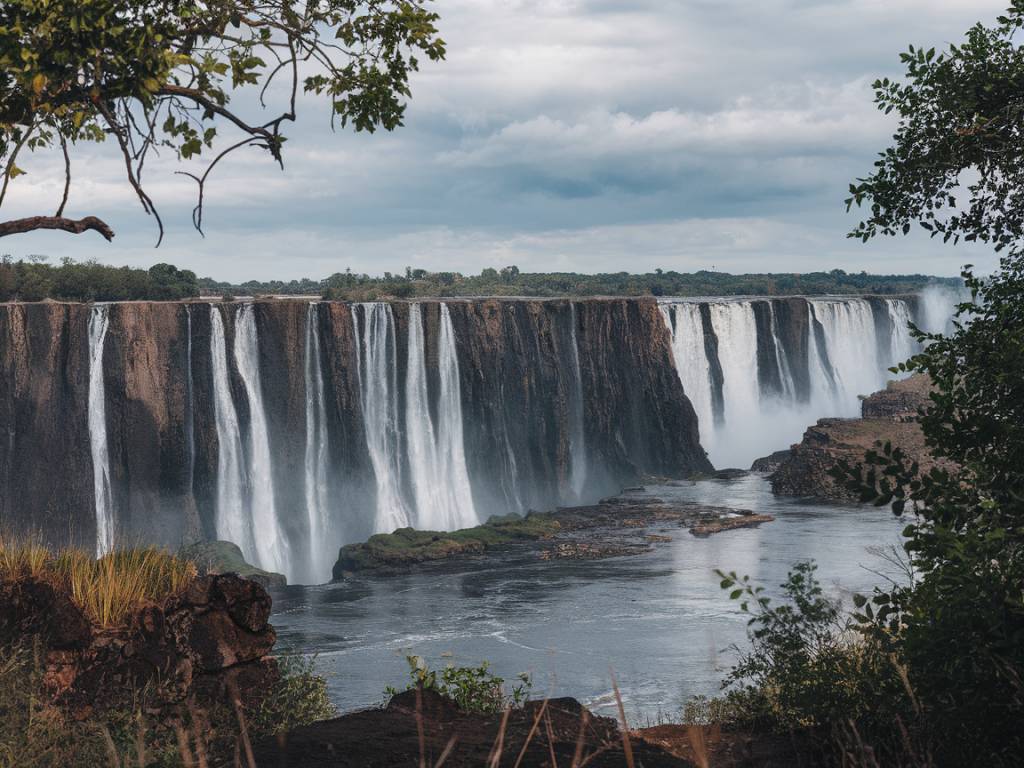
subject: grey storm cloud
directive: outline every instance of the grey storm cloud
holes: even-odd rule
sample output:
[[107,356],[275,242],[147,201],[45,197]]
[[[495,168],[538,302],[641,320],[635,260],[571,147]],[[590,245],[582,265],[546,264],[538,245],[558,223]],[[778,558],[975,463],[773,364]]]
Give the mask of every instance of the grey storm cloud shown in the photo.
[[[427,66],[415,79],[405,127],[392,134],[359,135],[329,131],[325,105],[308,96],[301,101],[300,123],[291,130],[283,173],[256,151],[224,165],[208,193],[205,239],[189,227],[194,190],[168,157],[147,169],[149,192],[161,208],[168,231],[163,247],[154,252],[155,229],[126,188],[109,147],[79,147],[74,158],[78,176],[68,213],[104,215],[119,233],[112,246],[94,238],[40,232],[5,244],[17,254],[40,253],[140,265],[166,260],[218,278],[320,277],[345,268],[376,273],[410,266],[471,272],[515,262],[523,269],[630,270],[661,268],[779,271],[835,268],[954,274],[965,260],[984,266],[988,254],[945,248],[922,237],[860,246],[843,237],[855,222],[841,205],[848,182],[869,169],[875,153],[884,147],[895,124],[874,110],[870,83],[876,76],[899,75],[898,54],[908,43],[938,45],[958,40],[972,23],[995,19],[1006,0],[535,0],[439,0],[436,5],[450,53],[447,62]],[[47,211],[60,196],[61,166],[54,159],[34,158],[12,192],[9,215]]]

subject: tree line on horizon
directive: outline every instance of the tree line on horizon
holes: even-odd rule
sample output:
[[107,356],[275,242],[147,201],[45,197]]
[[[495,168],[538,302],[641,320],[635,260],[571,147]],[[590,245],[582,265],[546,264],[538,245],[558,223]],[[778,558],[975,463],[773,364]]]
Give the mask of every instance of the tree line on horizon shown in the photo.
[[66,257],[56,265],[39,256],[16,260],[6,255],[0,258],[0,301],[39,301],[47,299],[67,301],[172,300],[207,297],[316,295],[329,300],[365,301],[427,297],[512,296],[544,297],[617,295],[624,296],[647,296],[881,294],[910,294],[930,284],[961,285],[960,278],[940,278],[924,275],[876,275],[838,270],[801,274],[764,273],[736,275],[703,270],[693,273],[658,270],[647,274],[615,273],[526,273],[513,266],[500,269],[486,268],[478,275],[407,268],[404,274],[367,275],[345,270],[320,281],[308,278],[286,281],[251,281],[236,283],[196,277],[194,272],[163,263],[144,269],[125,266],[115,267],[92,261],[79,262]]

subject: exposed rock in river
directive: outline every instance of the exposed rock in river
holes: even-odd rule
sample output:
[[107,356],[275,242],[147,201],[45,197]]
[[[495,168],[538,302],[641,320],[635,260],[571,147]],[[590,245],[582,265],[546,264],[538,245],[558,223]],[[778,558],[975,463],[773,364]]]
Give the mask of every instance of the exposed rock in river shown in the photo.
[[919,408],[927,402],[931,384],[924,375],[916,375],[904,380],[890,382],[885,390],[873,394],[863,400],[862,409],[863,419],[822,419],[807,429],[801,442],[793,446],[778,464],[770,478],[773,491],[778,494],[808,496],[841,500],[856,500],[855,496],[827,473],[842,459],[853,465],[862,462],[866,452],[876,447],[876,443],[891,441],[893,446],[902,448],[908,457],[919,462],[924,472],[935,463],[927,452],[922,431],[915,419]]
[[384,575],[408,572],[412,568],[441,563],[453,568],[479,567],[484,557],[500,553],[510,553],[550,560],[560,559],[583,560],[642,554],[651,550],[651,545],[672,540],[664,534],[685,526],[699,536],[733,528],[748,527],[772,520],[771,516],[686,502],[669,503],[657,498],[627,494],[601,500],[597,505],[559,508],[551,512],[495,518],[480,526],[451,532],[420,531],[401,529],[391,534],[377,534],[361,544],[346,545],[341,550],[333,571],[336,580],[353,573],[369,572]]

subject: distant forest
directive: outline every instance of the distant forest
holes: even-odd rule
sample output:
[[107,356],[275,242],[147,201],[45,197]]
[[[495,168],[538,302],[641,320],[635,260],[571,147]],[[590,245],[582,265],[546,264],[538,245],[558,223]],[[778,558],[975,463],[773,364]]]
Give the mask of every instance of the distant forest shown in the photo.
[[147,269],[107,266],[94,261],[80,262],[65,258],[55,265],[40,256],[17,261],[0,256],[0,301],[39,301],[45,299],[72,301],[172,300],[203,296],[212,297],[308,295],[337,300],[366,301],[393,298],[499,296],[555,297],[562,296],[683,296],[869,294],[898,294],[914,292],[933,282],[959,286],[960,278],[937,278],[924,275],[875,275],[836,270],[803,274],[733,274],[705,271],[690,273],[658,270],[644,274],[616,273],[590,274],[568,273],[525,273],[513,265],[499,270],[490,267],[475,275],[407,268],[404,274],[365,275],[346,270],[322,280],[220,282],[162,263]]
[[4,255],[0,260],[0,301],[40,301],[46,299],[72,301],[175,300],[200,296],[199,284],[195,274],[188,270],[180,270],[171,264],[157,264],[148,269],[108,266],[93,261],[77,262],[71,259],[64,259],[57,265],[48,264],[45,258],[37,257],[15,261]]
[[388,298],[500,296],[556,297],[563,296],[681,296],[869,294],[898,294],[915,292],[930,283],[961,284],[960,278],[937,278],[924,275],[872,275],[865,272],[851,274],[841,270],[800,274],[773,274],[769,273],[734,275],[720,272],[702,271],[691,273],[657,270],[642,275],[624,272],[595,274],[522,272],[514,265],[502,269],[486,268],[478,275],[465,275],[455,272],[437,272],[408,268],[403,275],[385,272],[382,278],[350,272],[336,273],[321,281],[311,279],[233,284],[202,278],[199,283],[203,293],[209,295],[318,295],[330,299],[364,301]]

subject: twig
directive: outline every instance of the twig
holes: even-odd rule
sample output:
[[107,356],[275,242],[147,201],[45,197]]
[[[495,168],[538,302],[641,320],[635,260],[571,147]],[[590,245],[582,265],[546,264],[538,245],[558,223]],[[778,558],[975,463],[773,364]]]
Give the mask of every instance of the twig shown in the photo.
[[622,728],[621,734],[626,761],[628,768],[635,768],[632,748],[629,736],[629,727],[626,718],[623,704],[615,676],[612,670],[611,677]]

